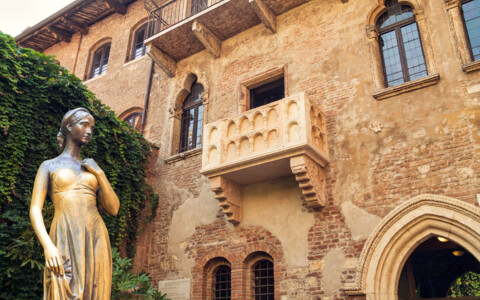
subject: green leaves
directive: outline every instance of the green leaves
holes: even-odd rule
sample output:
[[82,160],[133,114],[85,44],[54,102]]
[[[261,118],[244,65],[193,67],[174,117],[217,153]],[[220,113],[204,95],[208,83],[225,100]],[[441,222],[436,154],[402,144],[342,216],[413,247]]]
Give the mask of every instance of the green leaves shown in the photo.
[[452,284],[450,288],[448,293],[448,297],[463,297],[480,296],[480,274],[476,273],[470,271],[458,277]]
[[[54,58],[30,49],[18,47],[12,38],[0,32],[0,287],[0,299],[38,299],[42,293],[43,274],[42,270],[44,263],[43,250],[34,233],[29,220],[29,204],[35,176],[39,166],[43,161],[59,156],[59,151],[56,138],[64,112],[77,107],[84,107],[90,110],[96,121],[96,127],[89,145],[82,150],[83,158],[93,158],[105,172],[122,203],[118,217],[103,216],[110,235],[112,245],[119,246],[125,239],[128,255],[133,256],[139,221],[137,217],[146,204],[154,205],[153,214],[159,199],[146,182],[145,165],[152,146],[137,132],[124,122],[118,119],[112,111],[104,105],[83,85],[82,81],[62,67],[56,64]],[[47,195],[43,212],[47,230],[50,225],[54,211],[51,201]]]

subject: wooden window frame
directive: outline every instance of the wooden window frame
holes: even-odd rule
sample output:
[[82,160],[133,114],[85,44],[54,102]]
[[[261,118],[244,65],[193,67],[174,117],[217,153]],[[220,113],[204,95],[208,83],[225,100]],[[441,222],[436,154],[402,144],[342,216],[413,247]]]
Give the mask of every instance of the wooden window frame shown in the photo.
[[[109,59],[110,61],[111,42],[106,42],[96,49],[93,53],[91,62],[90,71],[87,77],[87,79],[92,79],[97,77],[107,72],[108,65]],[[100,72],[97,74],[94,73],[95,65],[95,61],[99,54],[100,56],[100,63],[99,68]],[[106,62],[104,62],[105,58],[105,56],[108,52],[108,55]],[[105,65],[106,65],[106,67],[104,71],[102,71],[104,66]],[[108,51],[107,50],[108,47]]]
[[[204,87],[199,83],[196,80],[192,85],[190,94],[187,95],[182,106],[181,124],[180,131],[180,138],[179,153],[185,152],[193,149],[200,148],[202,144],[201,139],[199,144],[197,144],[198,131],[199,111],[200,106],[204,106],[203,105],[202,95],[204,91]],[[185,118],[187,112],[192,109],[194,109],[193,125],[193,131],[192,138],[194,141],[190,147],[188,144],[188,130],[185,126],[186,119]],[[198,95],[198,100],[190,104],[185,105],[185,101],[187,101],[189,97],[191,97],[195,91],[193,86],[197,85],[201,86],[202,90]],[[203,130],[203,107],[202,110],[202,125],[200,130]]]
[[284,91],[285,97],[289,96],[287,73],[288,71],[288,65],[281,65],[283,66],[276,67],[251,77],[247,78],[240,82],[239,92],[238,107],[238,113],[241,113],[251,109],[250,90],[272,82],[279,79],[283,77],[284,81]]
[[[405,45],[401,31],[402,27],[403,27],[416,23],[415,18],[412,14],[412,17],[395,23],[380,29],[378,29],[379,37],[385,33],[395,31],[398,48],[402,70],[404,83],[406,82],[410,82],[410,75],[408,71],[408,61],[406,55],[405,49]],[[383,51],[380,51],[382,62],[384,78],[384,84],[386,87],[390,87],[388,82],[385,61],[383,54]],[[420,37],[420,44],[422,51],[423,58],[425,59],[423,52],[423,45],[421,39],[420,32],[417,31]],[[379,44],[380,50],[382,49],[381,44],[381,39],[379,38]],[[417,29],[418,31],[418,24]]]
[[377,26],[377,20],[388,10],[384,4],[386,0],[378,0],[377,6],[373,8],[367,18],[367,27],[366,25],[367,40],[370,50],[373,72],[373,86],[374,90],[372,95],[376,100],[381,100],[426,87],[437,84],[440,80],[440,76],[437,72],[433,49],[424,11],[420,6],[417,0],[402,0],[400,4],[412,7],[420,38],[426,66],[427,76],[390,87],[385,87],[385,79],[383,63],[379,40],[380,36]]
[[[146,52],[146,47],[144,43],[145,40],[147,35],[148,26],[148,22],[144,22],[141,26],[136,29],[132,36],[131,48],[130,49],[130,54],[128,57],[127,61],[132,61],[142,57],[145,56]],[[137,50],[136,46],[140,43],[137,43],[137,38],[141,30],[144,30],[143,35],[142,45],[142,49],[141,53],[138,57],[137,55]]]

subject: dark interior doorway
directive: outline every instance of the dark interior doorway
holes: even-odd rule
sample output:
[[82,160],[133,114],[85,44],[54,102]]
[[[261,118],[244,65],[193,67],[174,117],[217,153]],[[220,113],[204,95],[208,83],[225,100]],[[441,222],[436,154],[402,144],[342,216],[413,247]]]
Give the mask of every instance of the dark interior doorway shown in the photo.
[[403,300],[424,299],[437,300],[448,299],[475,300],[480,299],[480,294],[467,289],[463,292],[463,295],[452,297],[452,289],[457,291],[459,287],[459,283],[465,287],[476,285],[466,279],[465,274],[470,278],[479,278],[480,270],[480,263],[475,257],[463,248],[455,243],[445,238],[439,237],[432,237],[417,247],[406,262],[401,274],[398,286],[398,299]]

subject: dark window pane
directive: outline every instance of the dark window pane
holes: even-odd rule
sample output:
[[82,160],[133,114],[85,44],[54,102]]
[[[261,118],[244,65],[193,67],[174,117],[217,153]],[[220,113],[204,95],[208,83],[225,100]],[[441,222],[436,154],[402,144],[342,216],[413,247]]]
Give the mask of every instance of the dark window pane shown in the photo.
[[108,64],[109,55],[110,49],[110,43],[109,43],[102,46],[98,49],[95,51],[92,63],[92,68],[88,77],[88,78],[92,78],[97,76],[106,72]]
[[226,266],[220,266],[214,274],[215,283],[214,286],[214,300],[229,300],[231,296],[231,271],[230,267]]
[[202,85],[194,82],[191,88],[191,92],[186,98],[183,104],[182,123],[180,139],[180,152],[186,151],[192,149],[199,147],[201,144],[202,133],[203,115],[203,106],[201,96],[204,90]]
[[274,300],[274,282],[273,263],[268,260],[262,260],[257,262],[253,269],[254,280],[254,284],[253,288],[254,292],[253,298],[256,300],[264,299],[269,300]]
[[474,0],[462,4],[462,9],[466,27],[467,33],[472,51],[474,61],[480,58],[480,0]]
[[146,24],[140,28],[136,31],[134,39],[133,48],[131,58],[132,60],[138,58],[146,54],[146,48],[144,44],[144,41],[146,33]]

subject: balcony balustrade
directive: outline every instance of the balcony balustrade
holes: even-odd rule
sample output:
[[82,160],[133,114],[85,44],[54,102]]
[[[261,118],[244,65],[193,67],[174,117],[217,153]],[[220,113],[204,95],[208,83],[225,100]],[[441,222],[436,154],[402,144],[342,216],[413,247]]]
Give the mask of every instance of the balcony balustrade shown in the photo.
[[242,211],[241,186],[287,176],[293,173],[306,200],[307,206],[316,208],[325,206],[323,169],[328,164],[328,149],[324,114],[317,106],[304,97],[302,93],[223,119],[205,125],[203,141],[202,166],[201,173],[205,175],[210,179],[211,187],[220,203],[229,221],[236,223],[241,221]]

